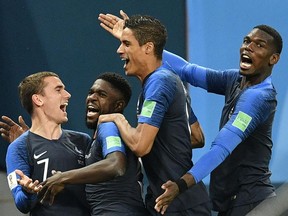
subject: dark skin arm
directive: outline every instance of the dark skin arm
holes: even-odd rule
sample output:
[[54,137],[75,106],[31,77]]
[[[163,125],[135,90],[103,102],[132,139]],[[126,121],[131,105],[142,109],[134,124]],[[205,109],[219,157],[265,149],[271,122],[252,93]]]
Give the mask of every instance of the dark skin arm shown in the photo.
[[205,137],[203,131],[199,122],[198,121],[194,122],[194,123],[190,125],[191,131],[191,142],[193,150],[195,148],[200,148],[204,147],[205,143]]
[[2,121],[0,121],[0,132],[3,139],[10,143],[12,142],[17,138],[23,133],[28,130],[30,129],[23,119],[22,116],[19,116],[18,119],[19,125],[10,118],[6,116],[2,116]]
[[42,197],[41,202],[47,202],[51,205],[53,204],[55,196],[64,189],[66,184],[90,184],[88,183],[94,184],[102,182],[111,180],[117,177],[125,174],[126,170],[126,156],[121,152],[113,152],[108,155],[105,159],[85,167],[64,172],[55,172],[54,170],[54,175],[46,179],[47,180],[40,184],[43,186],[39,195]]

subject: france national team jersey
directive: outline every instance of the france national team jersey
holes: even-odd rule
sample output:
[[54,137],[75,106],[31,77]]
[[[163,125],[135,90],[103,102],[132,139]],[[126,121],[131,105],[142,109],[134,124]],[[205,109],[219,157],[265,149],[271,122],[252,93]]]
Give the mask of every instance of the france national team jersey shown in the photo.
[[42,137],[29,131],[26,132],[9,145],[6,157],[8,180],[9,185],[17,207],[21,212],[25,213],[30,212],[31,215],[40,216],[82,216],[89,215],[89,208],[86,201],[84,185],[67,185],[63,191],[56,196],[53,205],[49,206],[48,203],[40,204],[36,194],[30,194],[23,190],[21,186],[15,183],[16,176],[14,171],[17,169],[21,170],[26,175],[34,180],[38,180],[41,182],[50,176],[52,170],[63,171],[80,168],[84,166],[84,154],[88,145],[91,141],[90,137],[86,134],[78,132],[66,130],[62,130],[62,136],[57,140],[49,140]]
[[[271,141],[272,125],[277,104],[276,97],[276,92],[271,82],[271,77],[266,78],[264,81],[256,85],[240,90],[241,77],[238,70],[229,70],[222,73],[207,70],[207,83],[209,91],[225,95],[225,105],[223,109],[220,124],[220,129],[227,130],[241,138],[242,141],[224,161],[211,174],[210,189],[211,197],[213,201],[214,208],[218,210],[225,210],[231,206],[243,205],[263,200],[274,195],[275,197],[274,188],[270,180],[271,173],[269,170],[269,163],[271,158],[272,140]],[[228,145],[228,143],[223,143],[223,145]],[[222,87],[218,84],[222,83]]]
[[235,206],[247,205],[261,201],[267,198],[275,196],[274,187],[270,180],[271,173],[269,167],[273,143],[271,138],[272,134],[272,126],[277,104],[276,93],[270,76],[258,84],[242,88],[240,86],[242,78],[238,69],[231,69],[220,71],[202,67],[188,62],[182,58],[166,51],[163,56],[164,62],[178,74],[182,80],[190,83],[191,85],[205,89],[210,92],[225,96],[225,101],[220,122],[220,130],[212,144],[210,151],[203,155],[191,170],[189,171],[197,182],[206,176],[212,171],[210,181],[210,196],[213,203],[213,209],[217,211],[225,211]]
[[86,189],[87,199],[91,208],[91,214],[96,216],[101,215],[105,215],[116,216],[120,215],[127,216],[145,216],[147,215],[141,195],[141,188],[138,182],[141,180],[140,165],[138,159],[129,149],[121,139],[117,126],[112,122],[105,122],[107,123],[102,123],[98,126],[96,138],[92,144],[90,149],[86,154],[86,166],[102,160],[109,154],[118,151],[126,155],[127,165],[126,171],[124,175],[120,177],[116,177],[115,179],[101,183],[93,184],[87,184]]
[[[140,115],[138,117],[138,123],[145,123],[159,128],[157,135],[152,148],[150,152],[142,158],[143,163],[149,182],[149,186],[147,190],[146,201],[147,208],[152,212],[154,211],[155,199],[164,192],[160,186],[168,180],[177,180],[189,170],[193,165],[191,160],[192,154],[192,147],[190,139],[189,125],[187,107],[187,100],[182,82],[176,74],[162,67],[160,67],[144,80],[143,85],[142,96],[143,100],[139,104]],[[183,211],[204,202],[209,200],[204,184],[201,182],[195,186],[189,189],[177,197],[169,206],[167,212]]]

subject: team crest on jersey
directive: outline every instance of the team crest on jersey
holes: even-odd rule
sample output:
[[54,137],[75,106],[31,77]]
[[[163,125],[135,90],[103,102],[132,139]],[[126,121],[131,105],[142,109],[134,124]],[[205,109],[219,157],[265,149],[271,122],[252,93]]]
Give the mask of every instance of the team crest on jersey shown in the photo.
[[156,106],[156,102],[155,101],[151,101],[145,100],[143,104],[142,110],[141,112],[141,116],[151,118],[152,115]]

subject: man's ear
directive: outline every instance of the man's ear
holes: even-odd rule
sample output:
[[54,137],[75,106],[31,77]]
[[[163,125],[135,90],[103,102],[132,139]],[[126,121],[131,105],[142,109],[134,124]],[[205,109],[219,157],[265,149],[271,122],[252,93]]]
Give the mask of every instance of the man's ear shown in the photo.
[[145,45],[145,53],[148,54],[152,52],[154,52],[154,44],[151,42],[147,42]]
[[125,101],[123,100],[118,100],[115,105],[114,111],[117,112],[118,112],[122,113],[124,109],[125,105]]
[[41,98],[38,94],[33,94],[32,96],[32,100],[37,106],[41,106],[43,103],[43,102]]
[[270,65],[274,65],[278,62],[280,58],[280,54],[279,53],[275,53],[271,55],[269,63]]

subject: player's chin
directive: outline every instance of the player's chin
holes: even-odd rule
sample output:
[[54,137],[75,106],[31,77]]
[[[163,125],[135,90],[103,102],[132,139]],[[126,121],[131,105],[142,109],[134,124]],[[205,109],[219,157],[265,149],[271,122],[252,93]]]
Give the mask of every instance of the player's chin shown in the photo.
[[96,129],[97,125],[98,118],[95,120],[87,119],[86,117],[86,124],[87,128],[92,129]]
[[65,119],[64,117],[62,123],[64,123],[68,122],[68,117],[66,115]]

